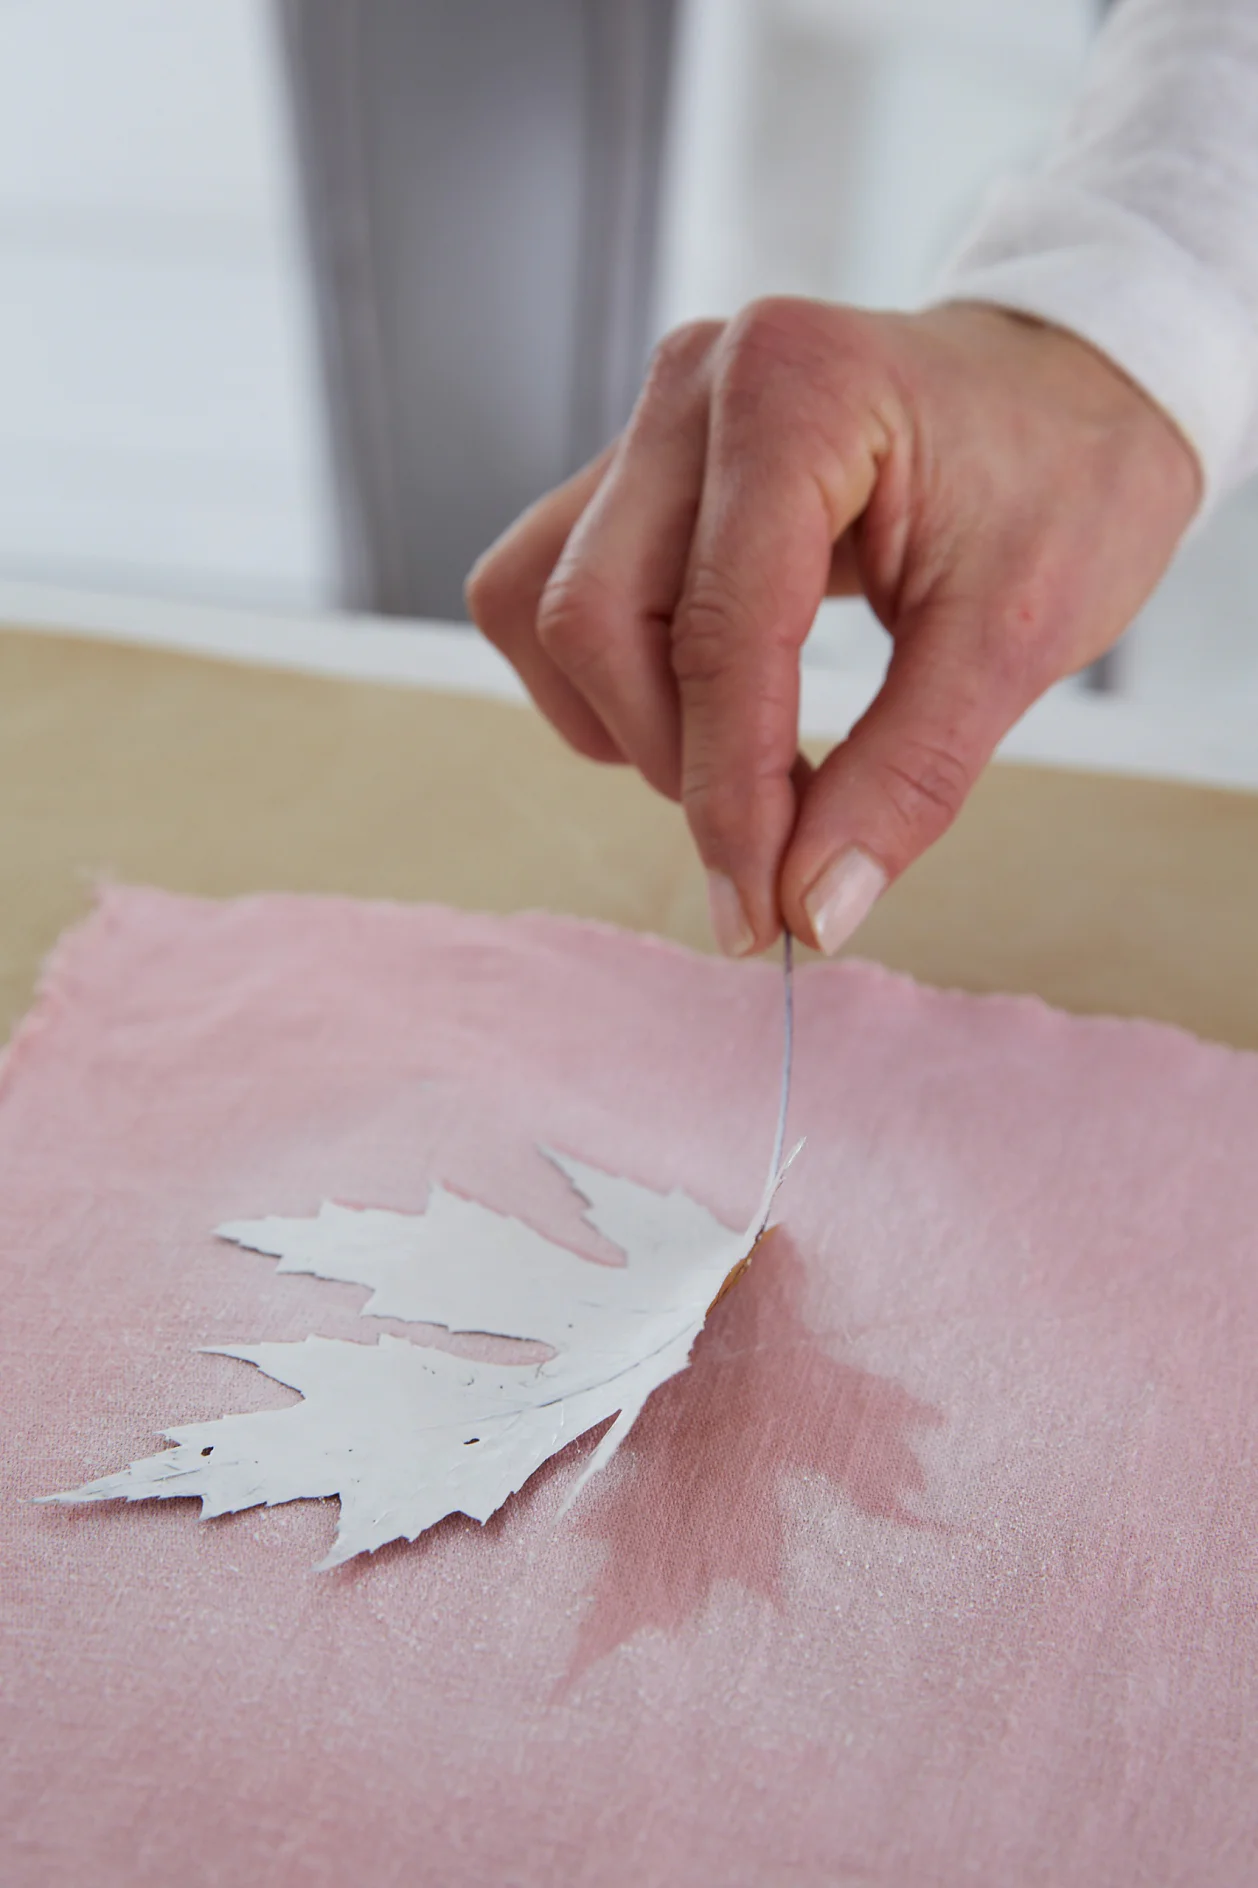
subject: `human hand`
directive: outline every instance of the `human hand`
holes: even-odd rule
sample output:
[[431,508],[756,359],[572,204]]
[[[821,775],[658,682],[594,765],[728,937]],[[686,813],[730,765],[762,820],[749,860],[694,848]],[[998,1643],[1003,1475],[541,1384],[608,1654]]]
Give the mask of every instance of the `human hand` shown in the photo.
[[[632,762],[658,790],[682,802],[709,878],[714,934],[734,956],[769,946],[782,926],[831,954],[849,937],[883,889],[947,828],[1003,734],[1045,689],[1111,648],[1156,583],[1201,498],[1199,463],[1172,421],[1106,359],[1069,333],[982,305],[951,304],[917,315],[871,314],[819,303],[777,299],[753,305],[732,322],[687,326],[662,342],[628,428],[600,458],[534,506],[480,559],[467,584],[472,618],[515,666],[540,708],[574,747],[595,760]],[[823,596],[864,593],[893,641],[886,680],[866,715],[815,772],[798,755],[799,653]]]

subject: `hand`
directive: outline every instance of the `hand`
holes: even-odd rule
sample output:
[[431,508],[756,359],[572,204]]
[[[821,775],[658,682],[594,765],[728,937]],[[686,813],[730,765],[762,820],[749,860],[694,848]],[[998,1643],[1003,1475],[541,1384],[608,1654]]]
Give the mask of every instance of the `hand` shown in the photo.
[[[538,705],[574,747],[595,760],[632,762],[658,790],[682,801],[709,878],[714,929],[720,946],[736,956],[769,946],[782,926],[830,954],[847,939],[883,889],[947,828],[1004,732],[1046,688],[1112,647],[1159,578],[1201,497],[1199,464],[1170,419],[1102,356],[1068,333],[981,305],[949,305],[915,316],[869,314],[818,303],[778,300],[754,305],[732,322],[687,326],[662,342],[628,429],[601,457],[528,511],[479,562],[467,585],[471,616],[516,667]],[[814,771],[797,755],[799,652],[824,595],[864,593],[893,641],[882,691],[846,740]]]

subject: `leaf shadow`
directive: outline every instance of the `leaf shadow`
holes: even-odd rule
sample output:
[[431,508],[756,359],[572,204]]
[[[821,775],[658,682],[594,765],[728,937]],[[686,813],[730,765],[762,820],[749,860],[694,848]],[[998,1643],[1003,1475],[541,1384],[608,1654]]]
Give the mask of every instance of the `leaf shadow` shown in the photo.
[[942,1425],[943,1414],[893,1381],[836,1359],[802,1318],[807,1269],[788,1235],[776,1228],[762,1242],[746,1274],[715,1309],[697,1344],[691,1367],[656,1391],[621,1449],[609,1486],[594,1484],[573,1513],[582,1533],[605,1544],[606,1554],[567,1669],[552,1701],[559,1701],[589,1668],[646,1627],[674,1635],[701,1610],[718,1582],[733,1581],[779,1608],[783,1605],[789,1525],[780,1490],[782,1478],[794,1470],[819,1474],[863,1515],[902,1527],[936,1528],[909,1504],[926,1492],[928,1478],[913,1444],[917,1432]]

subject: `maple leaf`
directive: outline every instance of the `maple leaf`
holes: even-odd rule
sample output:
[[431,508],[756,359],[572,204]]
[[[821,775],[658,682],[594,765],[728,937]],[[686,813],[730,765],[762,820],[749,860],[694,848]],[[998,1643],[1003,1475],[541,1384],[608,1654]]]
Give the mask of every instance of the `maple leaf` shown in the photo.
[[568,1500],[612,1457],[654,1389],[684,1369],[712,1302],[746,1260],[763,1226],[777,1173],[757,1216],[742,1233],[728,1227],[678,1188],[664,1195],[552,1151],[547,1154],[586,1201],[586,1220],[626,1256],[625,1266],[599,1265],[555,1244],[520,1221],[434,1186],[422,1215],[324,1204],[316,1219],[272,1218],[223,1226],[220,1236],[280,1259],[279,1270],[369,1286],[372,1292],[363,1312],[542,1343],[553,1352],[542,1364],[481,1363],[383,1334],[375,1345],[320,1338],[219,1348],[301,1393],[301,1403],[284,1409],[240,1414],[165,1431],[174,1447],[48,1500],[66,1503],[200,1496],[203,1517],[304,1498],[340,1496],[340,1520],[324,1569],[398,1538],[411,1539],[455,1511],[484,1522],[554,1453],[613,1416]]

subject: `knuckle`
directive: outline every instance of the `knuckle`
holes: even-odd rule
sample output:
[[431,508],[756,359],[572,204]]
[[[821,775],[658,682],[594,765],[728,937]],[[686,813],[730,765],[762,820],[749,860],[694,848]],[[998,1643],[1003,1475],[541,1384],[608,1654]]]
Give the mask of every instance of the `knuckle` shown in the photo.
[[744,352],[761,352],[773,355],[789,350],[804,328],[811,326],[811,311],[808,304],[795,298],[783,296],[765,296],[748,303],[735,318],[729,330],[730,352],[735,355]]
[[713,570],[697,573],[673,624],[672,665],[679,687],[686,690],[708,690],[729,670],[735,647],[745,636],[745,607],[730,583]]
[[492,641],[512,609],[517,599],[517,589],[502,559],[490,552],[478,561],[464,582],[464,598],[470,619]]
[[753,848],[751,841],[754,805],[749,799],[746,783],[739,777],[732,777],[708,761],[690,760],[684,769],[681,784],[681,799],[689,826],[703,858],[710,862],[718,862],[726,872],[735,876]]
[[771,689],[768,678],[797,672],[799,643],[781,623],[767,617],[743,584],[714,564],[695,571],[672,625],[672,667],[681,689],[707,690],[738,669],[755,670],[759,701],[766,706]]
[[537,638],[542,649],[567,673],[575,679],[593,667],[605,642],[604,623],[604,602],[599,584],[586,572],[577,568],[556,573],[547,585],[539,602],[536,625]]
[[758,685],[753,699],[735,697],[732,689],[723,689],[704,716],[691,719],[684,748],[680,790],[690,824],[705,857],[722,861],[727,868],[758,850],[766,823],[772,827],[780,812],[782,797],[790,794],[789,779],[796,748],[796,717],[788,689]]
[[718,359],[714,388],[718,413],[736,434],[751,434],[763,450],[780,455],[785,470],[803,463],[830,464],[840,449],[859,453],[873,414],[881,414],[887,406],[886,373],[861,326],[862,317],[812,303],[775,299],[751,304],[730,326]]
[[722,330],[724,324],[710,320],[694,320],[673,329],[659,341],[653,352],[647,379],[647,392],[671,391],[681,382],[688,381],[707,359],[715,340]]
[[732,822],[736,797],[729,783],[722,778],[708,757],[687,755],[681,778],[681,797],[693,824],[701,824],[703,837],[720,836]]
[[796,365],[799,357],[799,322],[791,303],[775,299],[751,303],[733,322],[727,334],[720,374],[721,391],[727,401],[740,402],[760,395],[767,384],[774,382]]
[[766,792],[787,778],[781,758],[767,740],[751,740],[741,746],[736,765],[712,752],[687,753],[681,781],[681,796],[693,825],[707,839],[720,842],[721,854],[728,859],[744,849],[755,826]]
[[728,327],[724,352],[725,384],[736,388],[748,381],[758,383],[779,372],[803,372],[820,388],[870,353],[869,318],[859,311],[788,297],[765,297],[748,304]]
[[719,604],[706,600],[690,602],[673,630],[672,667],[679,686],[683,691],[701,691],[709,688],[721,677],[729,663],[729,629],[727,617]]
[[941,831],[957,817],[972,784],[971,769],[953,748],[938,742],[919,739],[899,742],[894,756],[885,758],[881,766],[882,789],[901,826],[910,833],[924,828],[933,832]]

